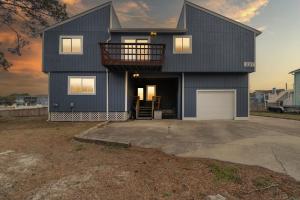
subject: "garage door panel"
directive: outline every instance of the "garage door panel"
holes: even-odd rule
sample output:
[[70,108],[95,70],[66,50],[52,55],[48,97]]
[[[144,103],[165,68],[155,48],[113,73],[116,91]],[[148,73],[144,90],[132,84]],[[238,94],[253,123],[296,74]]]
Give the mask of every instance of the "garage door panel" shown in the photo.
[[224,119],[234,119],[235,111],[235,93],[232,91],[198,91],[197,94],[197,118],[200,120],[205,120]]

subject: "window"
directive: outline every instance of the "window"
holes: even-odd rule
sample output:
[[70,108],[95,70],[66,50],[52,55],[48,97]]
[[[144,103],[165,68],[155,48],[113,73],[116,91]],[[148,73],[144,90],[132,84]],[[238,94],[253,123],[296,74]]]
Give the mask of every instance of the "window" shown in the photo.
[[126,38],[126,37],[122,39],[123,43],[132,43],[137,45],[131,45],[133,44],[127,45],[125,45],[124,54],[123,59],[128,60],[149,60],[149,46],[147,45],[145,45],[145,43],[149,43],[149,38],[136,38],[130,37]]
[[68,77],[68,94],[71,95],[95,95],[96,93],[96,77],[92,76],[80,77],[70,76],[72,77]]
[[144,99],[144,88],[138,88],[138,95],[140,100],[143,101]]
[[188,36],[174,36],[173,43],[173,53],[178,54],[188,54],[192,53],[192,36],[190,35]]
[[83,54],[83,36],[60,36],[60,48],[59,50],[60,54]]

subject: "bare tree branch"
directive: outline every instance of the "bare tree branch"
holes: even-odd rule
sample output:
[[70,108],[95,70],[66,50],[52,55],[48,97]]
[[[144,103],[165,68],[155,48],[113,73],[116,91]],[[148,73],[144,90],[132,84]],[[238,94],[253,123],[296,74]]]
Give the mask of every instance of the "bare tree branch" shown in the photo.
[[[62,3],[58,0],[0,0],[0,27],[5,26],[7,30],[11,31],[15,36],[15,45],[12,47],[8,47],[6,48],[8,52],[17,55],[21,56],[23,48],[30,44],[29,42],[30,38],[39,36],[39,31],[43,28],[47,27],[50,23],[63,21],[68,18],[66,10],[66,5]],[[13,65],[5,58],[4,53],[0,51],[0,68],[7,69]],[[0,43],[1,46],[1,40]]]

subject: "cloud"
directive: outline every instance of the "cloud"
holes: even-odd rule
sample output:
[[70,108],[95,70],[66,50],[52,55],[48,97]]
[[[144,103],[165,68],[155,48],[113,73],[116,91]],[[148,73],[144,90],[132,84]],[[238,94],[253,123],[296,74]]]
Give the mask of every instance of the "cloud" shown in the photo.
[[198,3],[203,6],[207,8],[217,12],[233,19],[243,23],[249,22],[252,18],[259,14],[260,9],[266,6],[269,2],[269,0],[248,0],[244,1],[230,0],[210,0],[205,2],[201,1],[198,0],[193,2]]
[[136,27],[145,26],[145,24],[149,26],[155,25],[156,23],[155,19],[151,16],[151,9],[147,3],[140,1],[141,2],[129,0],[131,1],[129,1],[123,2],[116,5],[116,11],[122,23],[125,27],[127,26]]
[[62,2],[68,5],[72,5],[76,4],[81,3],[81,0],[62,0]]

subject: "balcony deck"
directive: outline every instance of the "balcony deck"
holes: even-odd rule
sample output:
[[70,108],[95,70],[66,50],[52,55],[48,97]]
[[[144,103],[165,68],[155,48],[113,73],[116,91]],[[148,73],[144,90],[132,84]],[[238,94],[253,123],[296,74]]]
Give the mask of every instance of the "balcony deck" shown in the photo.
[[165,52],[165,44],[136,43],[100,43],[101,51],[102,64],[106,67],[111,70],[127,70],[131,71],[146,70],[160,70],[164,62]]

